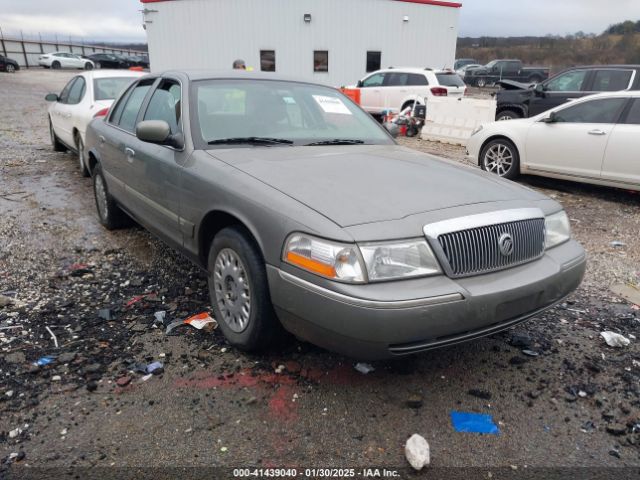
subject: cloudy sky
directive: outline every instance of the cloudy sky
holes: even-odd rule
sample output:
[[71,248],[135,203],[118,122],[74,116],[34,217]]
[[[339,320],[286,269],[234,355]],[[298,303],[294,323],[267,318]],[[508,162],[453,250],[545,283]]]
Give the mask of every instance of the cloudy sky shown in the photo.
[[[483,35],[498,36],[564,34],[580,31],[600,33],[610,24],[629,19],[640,20],[640,0],[457,0],[463,3],[460,18],[460,36],[479,36]],[[6,35],[19,33],[21,29],[26,36],[49,35],[56,33],[63,37],[70,37],[100,40],[145,41],[145,34],[141,27],[140,4],[138,0],[0,0],[0,27]]]

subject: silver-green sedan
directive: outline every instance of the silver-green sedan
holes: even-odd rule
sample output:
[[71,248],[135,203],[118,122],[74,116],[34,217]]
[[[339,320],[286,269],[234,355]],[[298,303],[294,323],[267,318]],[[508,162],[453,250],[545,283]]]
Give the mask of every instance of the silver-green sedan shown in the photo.
[[106,229],[121,226],[127,214],[207,271],[213,311],[228,342],[244,350],[262,349],[284,334],[282,327],[302,339],[354,357],[373,359],[409,354],[489,335],[530,318],[563,299],[580,284],[585,268],[585,251],[571,237],[569,221],[561,206],[550,198],[484,172],[398,146],[388,131],[340,92],[325,86],[245,71],[232,73],[172,72],[140,78],[120,96],[105,119],[90,123],[86,144],[99,218]]

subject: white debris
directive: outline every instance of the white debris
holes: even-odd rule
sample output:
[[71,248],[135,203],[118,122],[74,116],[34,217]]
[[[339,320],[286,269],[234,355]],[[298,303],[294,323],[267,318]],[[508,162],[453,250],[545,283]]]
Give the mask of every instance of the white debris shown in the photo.
[[60,435],[62,436],[66,436],[68,432],[69,431],[65,428],[60,431]]
[[630,340],[623,336],[614,332],[607,331],[600,334],[604,339],[607,344],[612,347],[619,348],[625,347],[630,344]]
[[15,429],[10,431],[9,434],[9,438],[15,438],[21,434],[23,430],[19,428],[17,428]]
[[8,397],[12,397],[14,393],[14,391],[12,390],[8,390],[10,391],[6,391],[5,394]]
[[359,372],[363,374],[367,374],[372,372],[376,369],[371,365],[366,363],[357,363],[354,368]]
[[583,392],[582,390],[578,392],[578,396],[582,398],[588,397],[586,396],[588,395],[584,390]]
[[282,374],[284,371],[286,367],[284,367],[286,366],[281,364],[280,366],[279,364],[275,370],[275,373],[278,374]]
[[430,450],[429,445],[425,438],[418,434],[413,434],[406,443],[405,448],[405,456],[412,467],[416,470],[420,470],[425,466],[430,465]]
[[55,375],[50,379],[53,381],[61,381],[61,376],[59,375]]

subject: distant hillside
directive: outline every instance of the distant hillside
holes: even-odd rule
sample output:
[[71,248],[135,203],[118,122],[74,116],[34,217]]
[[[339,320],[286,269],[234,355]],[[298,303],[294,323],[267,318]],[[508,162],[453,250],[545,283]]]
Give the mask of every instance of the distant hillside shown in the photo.
[[591,64],[640,64],[640,22],[627,21],[610,27],[601,35],[578,33],[562,37],[558,36],[532,37],[502,37],[458,38],[456,58],[473,58],[484,64],[495,58],[519,58],[529,65],[548,66],[555,72],[571,66]]

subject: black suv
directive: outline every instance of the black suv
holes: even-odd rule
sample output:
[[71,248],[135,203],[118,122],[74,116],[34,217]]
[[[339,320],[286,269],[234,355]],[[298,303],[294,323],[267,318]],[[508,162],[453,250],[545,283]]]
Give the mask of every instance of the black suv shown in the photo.
[[527,85],[506,81],[500,82],[502,89],[497,92],[497,101],[496,120],[506,120],[531,117],[555,107],[572,99],[578,98],[600,92],[630,90],[640,90],[640,65],[605,65],[603,66],[583,66],[570,68],[541,83],[534,85]]

